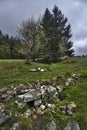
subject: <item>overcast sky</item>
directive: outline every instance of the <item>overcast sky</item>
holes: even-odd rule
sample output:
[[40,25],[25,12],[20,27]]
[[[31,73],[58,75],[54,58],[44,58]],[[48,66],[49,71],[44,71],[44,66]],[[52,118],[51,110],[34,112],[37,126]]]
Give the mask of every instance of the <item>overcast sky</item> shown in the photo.
[[17,31],[17,28],[23,20],[25,20],[33,16],[36,18],[40,17],[44,12],[46,7],[48,7],[51,12],[55,4],[61,9],[64,14],[68,19],[70,24],[71,24],[73,36],[72,39],[74,43],[74,49],[76,50],[75,53],[76,55],[81,54],[87,54],[87,0],[0,0],[0,29],[4,34],[8,33],[11,37],[11,35],[16,36],[17,34],[16,29]]

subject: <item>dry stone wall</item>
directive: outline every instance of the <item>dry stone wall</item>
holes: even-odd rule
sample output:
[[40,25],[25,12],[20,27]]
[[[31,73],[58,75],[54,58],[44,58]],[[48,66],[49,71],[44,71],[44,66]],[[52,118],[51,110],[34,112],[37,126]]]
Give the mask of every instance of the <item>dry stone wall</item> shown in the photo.
[[[57,76],[52,79],[53,80],[45,79],[44,79],[40,81],[39,80],[34,83],[30,84],[29,84],[26,86],[22,84],[18,85],[17,87],[11,86],[11,88],[9,89],[4,89],[0,90],[0,121],[0,125],[6,121],[10,116],[11,118],[11,113],[8,114],[8,117],[6,114],[2,114],[6,111],[8,112],[9,111],[5,109],[5,106],[9,100],[15,97],[16,97],[17,101],[16,99],[15,103],[19,108],[22,107],[23,107],[28,104],[31,105],[32,103],[33,110],[32,108],[25,111],[23,115],[21,116],[29,117],[35,113],[38,115],[40,115],[44,114],[44,110],[46,110],[48,108],[54,110],[55,108],[55,104],[51,104],[50,101],[52,101],[54,99],[59,99],[60,101],[60,96],[63,91],[68,87],[70,86],[68,85],[74,84],[79,80],[80,76],[81,75],[72,74],[67,80],[62,83],[64,84],[57,84],[57,81],[64,78],[64,75]],[[72,113],[75,112],[77,106],[76,105],[74,102],[70,102],[70,103],[64,106],[59,106],[60,111],[65,114],[70,115],[70,116],[74,114]],[[50,130],[53,129],[50,124]],[[35,108],[38,106],[38,109]],[[15,127],[15,126],[16,125],[12,126]],[[68,130],[67,128],[66,130]]]

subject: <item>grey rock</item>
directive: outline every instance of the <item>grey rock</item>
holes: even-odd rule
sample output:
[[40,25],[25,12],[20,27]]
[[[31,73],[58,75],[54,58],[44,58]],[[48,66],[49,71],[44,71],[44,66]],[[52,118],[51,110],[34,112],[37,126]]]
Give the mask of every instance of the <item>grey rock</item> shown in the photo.
[[61,93],[63,90],[63,86],[56,86],[58,93]]
[[67,114],[71,116],[73,115],[73,112],[71,110],[67,110]]
[[5,113],[0,113],[0,125],[5,122],[6,122],[6,120],[10,118],[10,115],[5,115]]
[[34,102],[34,106],[37,106],[41,104],[42,102],[42,100],[40,98],[39,100],[35,100]]
[[74,83],[74,82],[73,78],[68,78],[67,80],[70,84]]
[[65,82],[65,87],[68,87],[70,83],[69,82]]
[[48,90],[48,93],[55,93],[56,92],[56,88],[52,86],[49,86],[47,90]]
[[67,124],[67,125],[65,129],[66,130],[80,130],[79,124],[75,121],[69,121]]
[[53,104],[47,104],[47,107],[53,109],[55,108],[55,105]]
[[20,130],[19,125],[20,124],[17,123],[13,124],[13,125],[11,129],[12,130]]
[[24,103],[31,102],[32,101],[41,99],[42,94],[40,92],[36,93],[38,92],[35,93],[35,91],[33,94],[29,93],[24,93],[26,94],[20,95],[18,97],[18,102],[21,102],[19,103],[24,102]]
[[70,58],[68,56],[64,56],[59,59],[63,60],[68,59]]
[[6,115],[0,114],[0,125],[6,121],[8,119],[4,116]]
[[57,130],[56,123],[53,121],[52,121],[49,126],[49,130]]

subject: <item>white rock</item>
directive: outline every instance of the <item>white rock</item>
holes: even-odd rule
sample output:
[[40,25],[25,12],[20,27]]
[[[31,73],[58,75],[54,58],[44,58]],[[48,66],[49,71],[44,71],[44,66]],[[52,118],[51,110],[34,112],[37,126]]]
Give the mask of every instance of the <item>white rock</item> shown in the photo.
[[39,71],[43,72],[46,70],[42,69]]
[[47,107],[53,109],[55,108],[55,105],[53,104],[47,104]]
[[39,72],[41,69],[42,68],[38,68]]
[[76,74],[72,74],[72,77],[77,77],[77,75]]
[[65,82],[65,87],[68,87],[69,86],[69,82]]
[[30,71],[35,72],[38,70],[36,69],[30,69]]
[[73,102],[71,102],[71,103],[67,105],[67,108],[70,110],[72,110],[76,108],[76,104]]
[[43,110],[47,107],[44,105],[42,105],[40,106],[41,110]]
[[31,116],[32,112],[29,108],[24,114],[25,117],[27,117]]
[[11,88],[12,89],[15,87],[12,85]]
[[70,83],[74,82],[73,81],[73,78],[69,78],[66,80]]

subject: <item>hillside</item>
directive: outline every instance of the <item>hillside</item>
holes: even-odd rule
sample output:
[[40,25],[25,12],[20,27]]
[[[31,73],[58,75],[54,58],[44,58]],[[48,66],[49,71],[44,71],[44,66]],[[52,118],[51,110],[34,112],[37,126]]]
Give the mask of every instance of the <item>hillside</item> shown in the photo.
[[[36,105],[35,110],[36,110],[34,114],[28,118],[22,117],[21,119],[20,114],[24,114],[25,111],[30,107],[32,107],[27,105],[22,108],[20,108],[16,105],[15,104],[16,99],[17,101],[17,96],[15,96],[9,100],[5,107],[7,108],[5,109],[11,112],[10,123],[8,119],[4,124],[3,123],[0,127],[1,130],[9,130],[11,126],[12,127],[14,123],[19,123],[21,128],[21,130],[28,130],[26,129],[32,130],[36,130],[37,128],[41,130],[48,130],[48,124],[50,124],[50,122],[54,121],[56,122],[56,126],[58,130],[63,130],[67,124],[68,120],[75,120],[79,123],[81,130],[86,130],[87,128],[87,104],[86,100],[87,96],[87,58],[85,57],[77,57],[79,58],[74,58],[68,59],[56,64],[52,64],[48,65],[48,64],[35,63],[35,62],[30,65],[26,65],[23,60],[0,60],[0,92],[4,89],[9,89],[16,88],[16,87],[24,85],[24,86],[28,86],[37,82],[37,81],[41,82],[45,80],[47,82],[53,82],[48,84],[56,86],[61,84],[62,85],[74,74],[79,75],[80,73],[80,78],[74,81],[76,82],[71,84],[59,95],[58,99],[52,99],[54,100],[48,102],[46,97],[46,103],[50,104],[54,104],[55,106],[54,112],[48,108],[43,115],[40,115],[36,114],[39,108]],[[73,102],[76,104],[76,108],[72,115],[68,115],[61,112],[59,108],[62,106],[62,107],[67,106]],[[58,77],[57,81],[56,82],[55,78]],[[14,115],[17,114],[17,116]],[[45,100],[44,103],[45,105]]]

